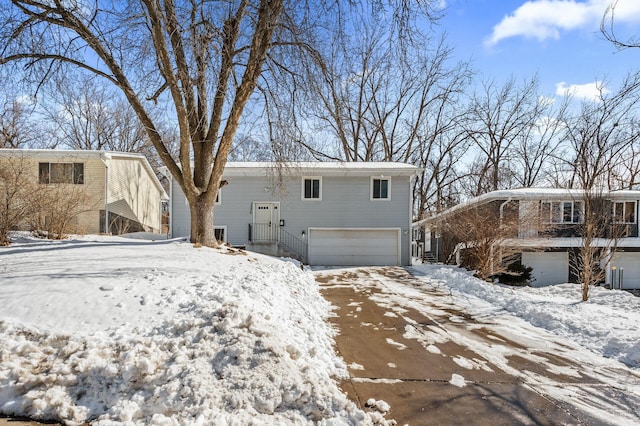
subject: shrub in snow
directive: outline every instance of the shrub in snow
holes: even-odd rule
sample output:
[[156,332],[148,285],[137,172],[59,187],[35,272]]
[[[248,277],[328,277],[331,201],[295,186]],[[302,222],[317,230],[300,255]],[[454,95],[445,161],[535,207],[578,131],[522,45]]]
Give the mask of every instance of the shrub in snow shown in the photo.
[[503,284],[515,286],[528,286],[531,280],[533,268],[525,265],[520,264],[519,261],[511,264],[507,267],[507,271],[496,276],[499,282]]

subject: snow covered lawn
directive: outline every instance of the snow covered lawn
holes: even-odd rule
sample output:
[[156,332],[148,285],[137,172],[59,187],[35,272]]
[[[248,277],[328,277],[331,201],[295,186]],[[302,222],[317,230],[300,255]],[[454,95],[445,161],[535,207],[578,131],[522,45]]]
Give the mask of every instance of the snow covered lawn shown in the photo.
[[169,425],[178,424],[303,424],[319,421],[326,424],[369,423],[369,417],[346,398],[336,385],[336,379],[347,375],[346,366],[333,352],[333,332],[325,321],[331,308],[321,296],[311,274],[294,263],[253,254],[198,248],[180,241],[148,241],[90,236],[55,242],[32,239],[23,235],[18,242],[0,251],[0,413],[79,424],[92,419],[98,424],[120,423]]
[[627,292],[596,287],[590,290],[590,299],[586,302],[581,302],[580,286],[576,284],[563,284],[539,288],[525,287],[515,287],[488,283],[473,277],[470,272],[455,267],[438,265],[418,265],[413,267],[414,273],[426,275],[431,282],[439,282],[441,286],[448,289],[454,297],[456,305],[464,308],[471,314],[489,316],[506,313],[519,317],[533,325],[550,331],[557,335],[602,355],[619,361],[633,368],[640,369],[640,299]]

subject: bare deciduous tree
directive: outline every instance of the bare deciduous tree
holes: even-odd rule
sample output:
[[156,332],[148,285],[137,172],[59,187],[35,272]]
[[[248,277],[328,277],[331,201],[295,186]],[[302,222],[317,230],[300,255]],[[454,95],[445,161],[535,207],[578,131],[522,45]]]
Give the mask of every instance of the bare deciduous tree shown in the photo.
[[585,191],[582,201],[584,208],[583,221],[579,228],[581,242],[580,246],[570,260],[570,267],[576,275],[581,286],[582,301],[588,301],[590,288],[604,281],[606,272],[604,266],[607,262],[611,251],[615,251],[618,239],[623,235],[613,225],[610,202],[603,197],[601,188]]
[[612,93],[601,84],[599,88],[599,98],[594,101],[583,101],[579,112],[567,120],[564,137],[569,149],[564,159],[566,170],[569,174],[568,186],[583,189],[584,217],[580,232],[582,241],[572,264],[582,286],[582,300],[588,300],[590,287],[603,281],[605,272],[601,266],[607,263],[611,251],[615,251],[620,236],[616,228],[611,226],[611,205],[602,197],[604,192],[611,189],[618,189],[614,180],[615,172],[629,160],[625,154],[640,140],[640,135],[637,131],[637,116],[640,104],[640,73],[634,73],[627,76],[620,89]]
[[[428,36],[415,27],[404,33],[409,39],[401,39],[395,31],[395,24],[385,5],[372,19],[361,10],[350,17],[349,25],[355,29],[349,35],[339,34],[332,40],[318,67],[311,67],[312,77],[306,81],[306,96],[299,97],[306,107],[301,109],[307,120],[316,126],[317,131],[331,136],[338,144],[334,147],[310,148],[313,154],[350,161],[392,161],[409,162],[419,142],[419,135],[425,134],[430,111],[438,108],[439,98],[445,90],[459,90],[450,83],[470,78],[467,64],[451,64],[452,51],[442,38],[433,46]],[[414,38],[419,38],[420,42],[416,43]]]
[[30,107],[15,97],[10,97],[6,96],[3,100],[0,106],[0,148],[21,148],[33,145],[37,138],[35,126],[29,119]]
[[350,21],[356,30],[352,34],[335,36],[330,45],[328,59],[312,70],[313,78],[308,78],[306,96],[298,97],[304,104],[299,114],[315,126],[317,138],[336,140],[336,146],[319,145],[316,140],[307,140],[302,134],[297,135],[314,157],[356,161],[395,161],[413,163],[425,171],[414,183],[414,197],[417,217],[423,215],[429,210],[448,204],[449,193],[457,177],[455,166],[465,150],[457,125],[461,115],[458,100],[472,78],[472,73],[467,63],[455,63],[452,59],[452,50],[442,37],[433,43],[428,35],[414,29],[413,36],[421,36],[418,43],[399,39],[394,32],[393,23],[382,14],[374,22],[364,18],[361,12]]
[[548,177],[550,164],[558,152],[561,142],[561,138],[564,128],[568,105],[567,97],[556,107],[555,101],[544,97],[539,97],[530,126],[526,127],[522,133],[518,135],[511,149],[511,166],[517,185],[521,187],[532,187],[537,186]]
[[[620,155],[626,161],[617,162],[616,166],[612,169],[610,187],[614,189],[637,189],[640,184],[640,141],[634,140],[627,148],[622,151]],[[636,134],[640,134],[640,121],[636,118],[632,118],[629,126],[628,131]]]
[[514,143],[518,140],[526,137],[541,119],[537,77],[520,85],[512,78],[500,86],[494,81],[484,81],[482,91],[473,95],[469,111],[464,126],[467,137],[473,148],[478,150],[479,154],[473,163],[470,174],[473,178],[469,190],[473,197],[488,192],[509,187],[505,182],[516,181],[510,162]]
[[[111,84],[97,79],[93,76],[78,76],[71,82],[67,76],[58,79],[50,90],[50,94],[43,102],[40,114],[46,125],[40,125],[42,132],[48,134],[50,146],[81,150],[132,152],[144,154],[160,178],[158,170],[163,164],[149,139],[148,134],[132,107]],[[172,156],[176,159],[178,151],[177,144],[178,137],[158,112],[154,112],[153,118],[165,144]]]
[[[191,241],[217,247],[213,224],[214,205],[225,164],[246,108],[266,69],[297,79],[296,65],[302,56],[276,54],[278,49],[316,55],[323,50],[313,47],[317,39],[310,35],[315,28],[346,30],[339,14],[358,3],[312,2],[303,3],[280,0],[240,0],[236,2],[220,2],[157,0],[109,3],[108,7],[100,3],[54,2],[39,0],[12,0],[0,6],[0,18],[5,23],[0,31],[0,65],[23,65],[15,72],[40,87],[50,76],[76,71],[100,77],[119,89],[139,119],[162,162],[182,189],[189,204],[191,217]],[[389,6],[398,39],[410,40],[404,30],[418,12],[432,14],[440,2],[433,0],[414,2],[399,0],[384,2],[376,0],[368,4],[368,12]],[[157,108],[168,105],[177,124],[179,140],[178,154],[175,158],[152,113]],[[282,83],[264,78],[260,87],[262,95],[269,92],[270,83]]]
[[257,140],[248,135],[244,135],[236,139],[236,141],[229,154],[229,160],[234,161],[270,161],[272,157],[271,147],[265,143]]
[[478,277],[484,280],[488,280],[497,275],[507,273],[510,265],[518,260],[518,255],[522,252],[522,248],[517,245],[508,243],[513,239],[518,237],[521,225],[530,221],[537,221],[537,210],[530,211],[532,218],[523,217],[519,213],[517,203],[499,202],[464,208],[445,216],[435,224],[441,234],[450,247],[456,246],[460,253],[463,266],[475,270]]
[[564,139],[572,154],[564,159],[571,173],[569,181],[570,187],[580,187],[587,190],[596,188],[611,189],[611,176],[619,164],[627,161],[625,154],[627,149],[640,140],[640,133],[637,132],[636,119],[640,104],[640,72],[628,75],[618,91],[611,93],[601,84],[599,88],[599,98],[595,101],[583,101],[579,112],[566,120]]
[[[274,40],[276,28],[281,28],[284,0],[241,1],[236,3],[183,2],[144,0],[138,3],[112,3],[106,8],[99,4],[12,0],[3,6],[0,16],[5,24],[0,34],[0,64],[25,65],[18,72],[37,82],[42,82],[51,75],[70,70],[92,74],[108,81],[120,90],[140,120],[159,156],[186,195],[191,211],[191,241],[217,247],[213,229],[213,209],[223,170],[244,109],[253,93]],[[174,159],[152,113],[154,102],[168,102],[173,108],[179,130],[179,155]]]
[[56,82],[53,92],[45,107],[45,117],[49,123],[53,124],[50,134],[56,142],[56,146],[81,150],[102,150],[128,152],[142,152],[150,144],[146,131],[130,105],[113,89],[112,85],[92,77],[81,77],[72,81],[65,78]]

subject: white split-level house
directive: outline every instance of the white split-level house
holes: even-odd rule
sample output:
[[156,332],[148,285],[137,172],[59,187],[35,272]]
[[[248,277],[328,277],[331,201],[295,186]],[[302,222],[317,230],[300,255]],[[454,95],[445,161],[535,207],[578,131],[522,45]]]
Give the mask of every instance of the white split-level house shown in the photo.
[[[436,223],[446,220],[455,220],[456,215],[463,214],[473,208],[485,206],[501,218],[511,215],[517,215],[519,225],[513,236],[500,243],[518,248],[521,264],[532,267],[533,285],[540,286],[570,282],[576,282],[577,278],[571,266],[578,249],[583,243],[581,227],[584,221],[584,194],[583,190],[526,188],[522,189],[494,191],[469,200],[433,216],[414,223],[414,228],[421,228],[423,237],[420,242],[427,258],[444,262],[453,258],[450,253],[444,253],[447,235],[442,235]],[[598,237],[593,244],[610,251],[605,264],[601,265],[607,271],[605,284],[618,288],[629,289],[640,289],[640,238],[638,230],[638,204],[640,200],[640,191],[630,190],[600,192],[597,197],[602,198],[616,231]],[[614,245],[610,239],[612,234],[617,237]]]
[[[263,162],[228,162],[222,178],[226,183],[220,191],[215,207],[214,222],[217,238],[232,245],[271,254],[296,257],[309,264],[322,265],[410,265],[412,206],[412,180],[419,169],[412,165],[384,162],[365,163],[325,162],[275,163]],[[190,235],[190,212],[183,191],[175,181],[171,178],[170,199],[171,237],[185,237]]]
[[[141,154],[131,153],[76,150],[23,149],[0,149],[0,167],[19,167],[25,170],[38,187],[44,188],[54,186],[64,191],[86,194],[83,211],[74,219],[71,231],[79,233],[114,233],[140,231],[159,233],[162,227],[162,202],[168,200],[166,193],[145,156]],[[108,217],[108,230],[105,224],[105,217]]]

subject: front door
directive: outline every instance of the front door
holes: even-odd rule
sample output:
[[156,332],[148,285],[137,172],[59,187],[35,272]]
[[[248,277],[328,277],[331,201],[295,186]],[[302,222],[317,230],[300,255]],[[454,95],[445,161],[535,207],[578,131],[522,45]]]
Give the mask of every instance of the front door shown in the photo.
[[279,241],[279,202],[255,202],[253,212],[253,232],[252,238],[254,242],[272,242]]

